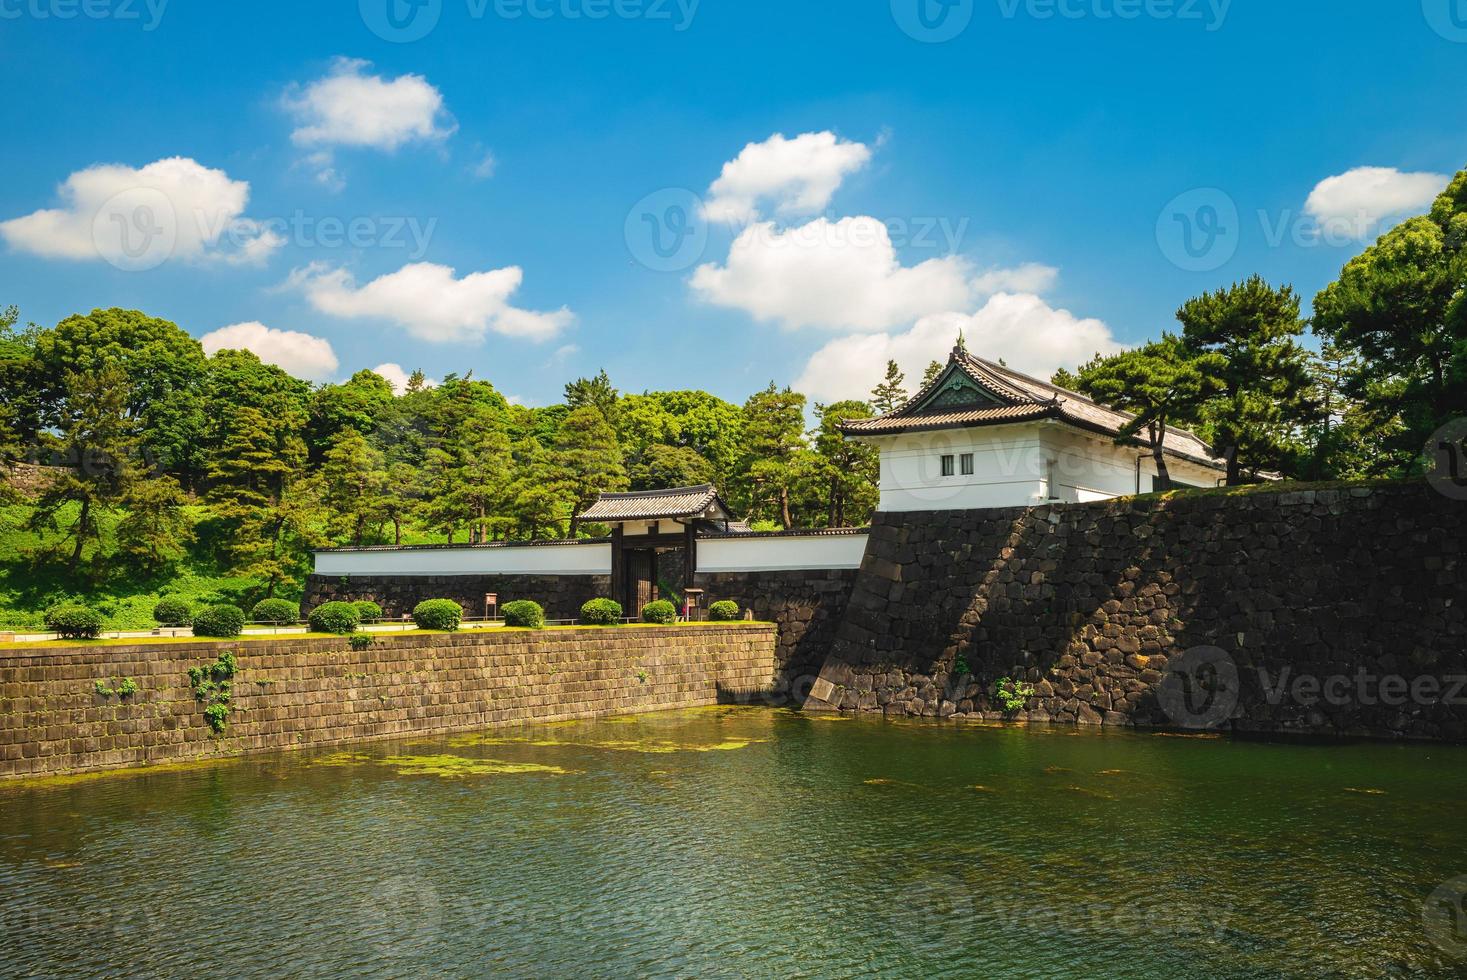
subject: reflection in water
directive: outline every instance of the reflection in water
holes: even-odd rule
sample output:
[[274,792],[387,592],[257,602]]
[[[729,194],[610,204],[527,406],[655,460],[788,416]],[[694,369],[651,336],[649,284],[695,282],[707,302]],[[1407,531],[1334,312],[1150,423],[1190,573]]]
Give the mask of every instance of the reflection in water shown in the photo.
[[1460,841],[1467,790],[1467,750],[1417,745],[1303,746],[1122,734],[815,717],[774,710],[729,707],[279,755],[86,780],[0,787],[0,973],[85,976],[202,974],[347,976],[616,975],[1253,976],[1443,972],[1467,965],[1423,926],[1428,895],[1467,871]]

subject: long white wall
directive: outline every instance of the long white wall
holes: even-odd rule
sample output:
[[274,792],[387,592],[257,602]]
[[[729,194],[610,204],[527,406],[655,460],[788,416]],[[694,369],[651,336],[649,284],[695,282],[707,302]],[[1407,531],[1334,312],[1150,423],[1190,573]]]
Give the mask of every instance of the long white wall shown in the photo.
[[849,535],[806,535],[737,537],[702,540],[698,543],[697,564],[699,573],[801,570],[858,569],[865,552],[868,534]]
[[584,545],[419,549],[321,552],[316,555],[315,568],[316,574],[336,576],[442,576],[510,574],[545,575],[609,575],[611,568],[611,544],[588,544]]

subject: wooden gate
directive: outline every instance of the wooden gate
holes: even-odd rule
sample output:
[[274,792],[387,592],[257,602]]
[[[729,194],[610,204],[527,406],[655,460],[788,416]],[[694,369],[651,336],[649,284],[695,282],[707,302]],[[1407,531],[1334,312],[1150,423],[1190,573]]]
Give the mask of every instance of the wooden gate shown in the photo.
[[624,582],[625,594],[622,600],[624,615],[639,620],[643,608],[658,597],[656,552],[649,549],[635,549],[624,552],[625,568]]

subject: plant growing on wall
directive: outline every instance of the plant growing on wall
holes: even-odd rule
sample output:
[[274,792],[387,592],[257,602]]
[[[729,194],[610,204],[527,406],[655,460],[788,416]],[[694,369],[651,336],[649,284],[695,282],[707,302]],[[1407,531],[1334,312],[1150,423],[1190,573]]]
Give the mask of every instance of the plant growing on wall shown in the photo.
[[216,736],[223,734],[227,727],[227,720],[232,707],[232,679],[238,671],[238,662],[234,652],[225,651],[215,663],[189,669],[187,673],[193,693],[197,701],[205,705],[204,712],[206,722]]
[[1024,708],[1028,699],[1035,695],[1035,689],[1032,685],[1016,681],[1008,677],[1003,677],[993,683],[991,693],[1005,714],[1012,714]]

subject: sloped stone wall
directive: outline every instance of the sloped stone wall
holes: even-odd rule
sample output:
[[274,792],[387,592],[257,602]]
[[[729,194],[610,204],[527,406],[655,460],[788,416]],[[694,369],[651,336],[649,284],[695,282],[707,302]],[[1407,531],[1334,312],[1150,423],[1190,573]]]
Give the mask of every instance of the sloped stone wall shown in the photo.
[[[775,630],[765,625],[655,627],[383,636],[366,650],[351,650],[345,638],[5,649],[0,652],[0,778],[89,771],[398,736],[475,730],[513,722],[552,721],[717,704],[722,699],[753,700],[769,688],[774,672]],[[187,669],[214,662],[225,650],[235,652],[239,662],[225,733],[215,737],[190,686]],[[126,678],[139,688],[130,698],[95,693],[97,680],[114,690]]]
[[[1177,725],[1177,707],[1166,702],[1168,669],[1204,696],[1220,687],[1195,648],[1217,648],[1235,673],[1236,706],[1215,727],[1247,730],[1467,739],[1467,695],[1455,680],[1467,675],[1467,547],[1467,507],[1419,482],[1297,492],[1145,498],[1058,507],[877,515],[865,561],[808,708],[933,716],[969,715],[1112,725]],[[1003,677],[1034,686],[1022,709],[1006,716],[991,687]],[[1312,685],[1334,685],[1325,699]]]

